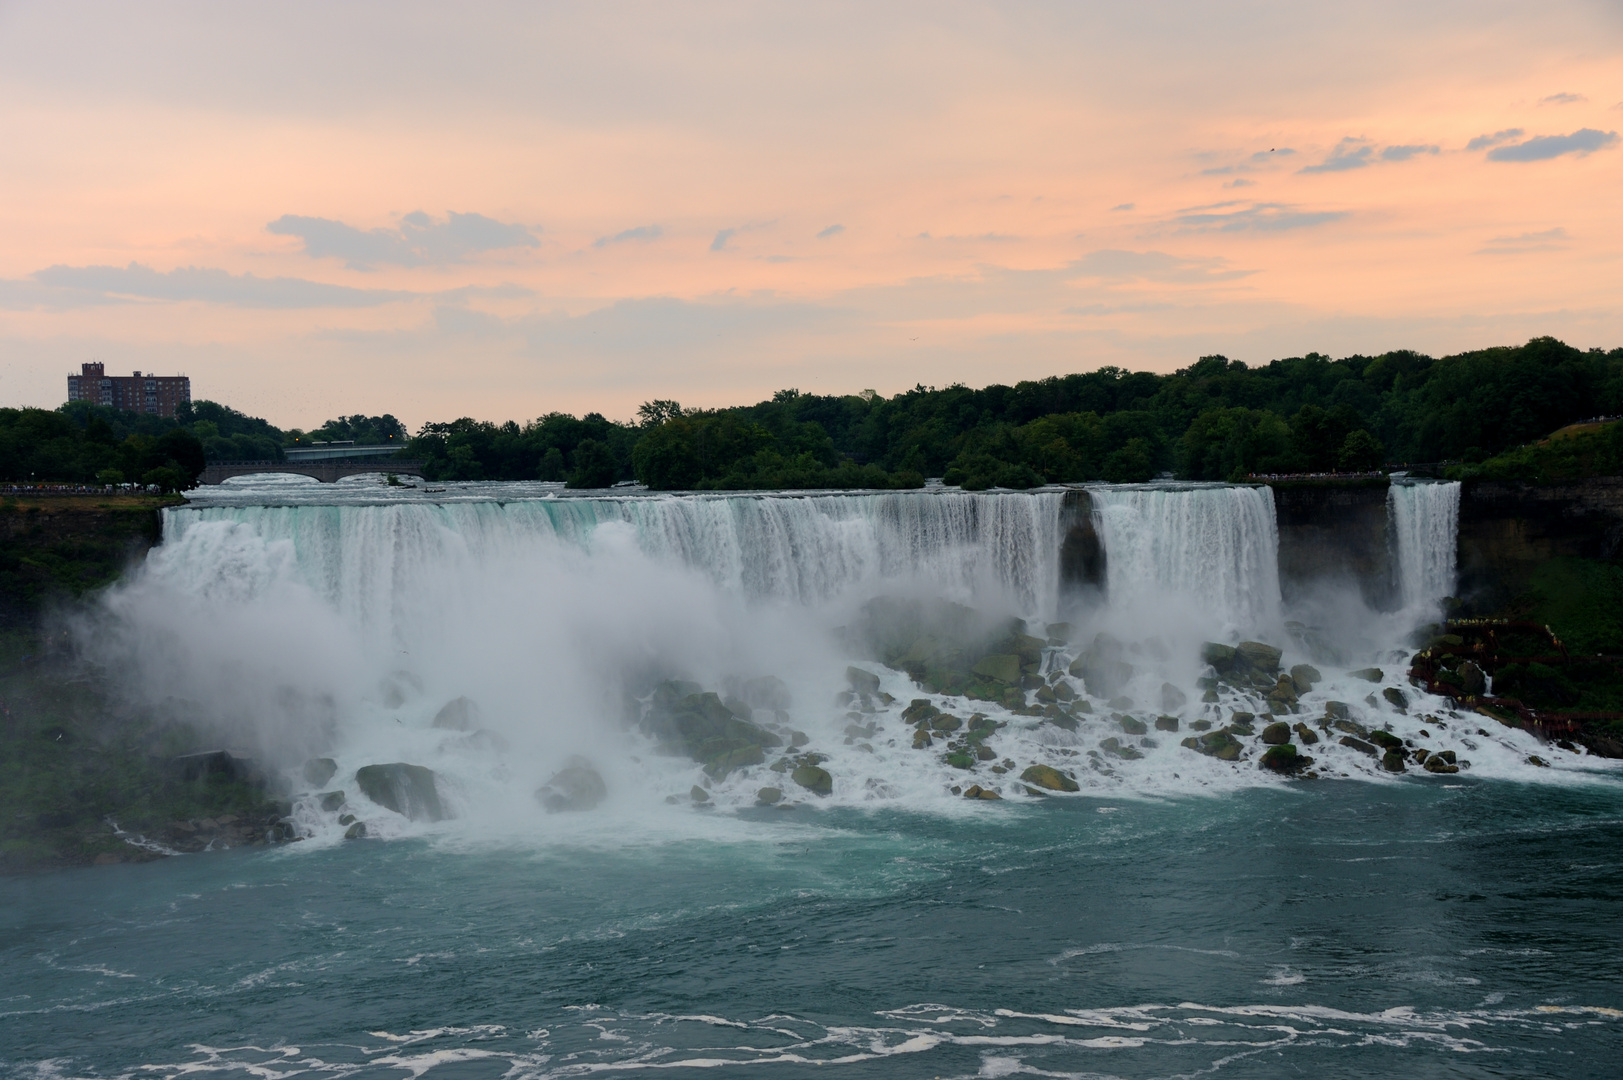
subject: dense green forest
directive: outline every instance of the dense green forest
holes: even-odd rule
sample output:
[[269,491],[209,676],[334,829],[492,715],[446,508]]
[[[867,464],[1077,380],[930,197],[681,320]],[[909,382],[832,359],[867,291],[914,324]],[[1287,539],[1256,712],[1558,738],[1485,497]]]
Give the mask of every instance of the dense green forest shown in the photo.
[[784,389],[758,404],[719,409],[686,409],[674,401],[648,401],[631,422],[553,413],[522,425],[463,419],[425,424],[413,437],[393,415],[339,417],[311,431],[284,431],[213,402],[195,402],[171,421],[77,403],[52,411],[0,409],[0,480],[96,481],[110,476],[153,484],[197,474],[205,460],[279,460],[285,447],[334,440],[403,445],[403,456],[424,461],[428,479],[565,481],[572,487],[601,487],[634,479],[660,490],[919,486],[931,475],[968,488],[1027,488],[1044,482],[1143,481],[1165,474],[1196,480],[1238,480],[1252,474],[1348,471],[1448,461],[1463,475],[1550,477],[1617,470],[1617,448],[1588,442],[1536,451],[1526,446],[1573,422],[1623,411],[1623,349],[1581,351],[1549,337],[1435,359],[1410,351],[1338,359],[1314,353],[1254,367],[1213,355],[1166,376],[1115,368],[983,388],[921,386],[889,398],[873,394],[817,395]]
[[871,393],[827,397],[785,390],[753,406],[690,411],[671,401],[648,402],[633,425],[554,414],[524,426],[470,421],[428,425],[409,445],[410,456],[427,460],[432,479],[563,479],[578,487],[634,478],[658,490],[915,486],[931,475],[968,487],[1029,487],[1042,482],[1143,481],[1167,472],[1185,479],[1232,480],[1254,473],[1353,471],[1409,463],[1480,463],[1583,418],[1623,411],[1623,349],[1580,351],[1548,337],[1522,344],[1434,358],[1407,351],[1339,359],[1313,354],[1254,367],[1213,355],[1168,376],[1110,368],[1007,386],[916,388],[888,399]]

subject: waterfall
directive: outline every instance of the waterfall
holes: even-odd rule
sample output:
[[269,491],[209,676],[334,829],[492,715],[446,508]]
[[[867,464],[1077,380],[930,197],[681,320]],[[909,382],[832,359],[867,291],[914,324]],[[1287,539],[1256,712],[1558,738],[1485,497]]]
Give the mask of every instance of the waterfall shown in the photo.
[[164,521],[170,545],[183,544],[188,532],[204,522],[230,522],[247,528],[267,542],[289,541],[305,582],[347,615],[367,623],[387,619],[392,604],[420,576],[471,564],[540,553],[549,541],[587,547],[604,528],[630,530],[643,554],[699,569],[723,589],[751,599],[814,603],[897,578],[922,577],[937,587],[969,594],[997,589],[1025,615],[1052,619],[1058,592],[1059,513],[1063,493],[908,492],[852,495],[761,495],[570,498],[369,505],[220,506],[168,510]]
[[1172,486],[1092,489],[1100,533],[1105,542],[1107,587],[1112,607],[1165,603],[1170,595],[1193,601],[1200,611],[1240,630],[1255,628],[1278,618],[1281,600],[1277,557],[1278,537],[1272,491],[1266,487],[1216,487]]
[[1458,512],[1461,488],[1460,482],[1408,482],[1391,484],[1388,493],[1388,523],[1394,540],[1399,591],[1405,608],[1416,608],[1434,604],[1455,591],[1456,582]]

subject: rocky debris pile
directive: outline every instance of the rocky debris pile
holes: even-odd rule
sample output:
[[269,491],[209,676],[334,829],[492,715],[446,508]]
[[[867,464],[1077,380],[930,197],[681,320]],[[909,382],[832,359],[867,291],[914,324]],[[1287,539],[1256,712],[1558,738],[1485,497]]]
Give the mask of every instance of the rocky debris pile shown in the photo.
[[640,727],[661,743],[664,752],[685,755],[704,766],[704,771],[714,780],[724,779],[730,772],[765,762],[765,750],[782,745],[783,739],[726,705],[718,695],[689,682],[667,681],[656,687],[647,706],[640,717]]

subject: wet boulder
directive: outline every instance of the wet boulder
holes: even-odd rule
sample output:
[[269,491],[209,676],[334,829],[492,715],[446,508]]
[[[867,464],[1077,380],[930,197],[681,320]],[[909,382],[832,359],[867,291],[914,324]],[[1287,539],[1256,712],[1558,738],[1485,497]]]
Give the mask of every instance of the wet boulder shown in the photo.
[[1317,744],[1320,740],[1320,736],[1305,724],[1301,723],[1294,724],[1293,729],[1302,745],[1307,746]]
[[1166,715],[1156,717],[1155,726],[1156,730],[1166,732],[1177,732],[1180,727],[1180,722],[1177,717]]
[[1089,647],[1074,660],[1068,670],[1070,675],[1082,679],[1088,693],[1094,697],[1109,698],[1115,696],[1133,676],[1135,668],[1124,659],[1125,649],[1121,642],[1109,634],[1099,633]]
[[1388,687],[1382,690],[1382,696],[1387,702],[1400,711],[1406,711],[1409,703],[1407,698],[1401,689],[1394,687]]
[[469,731],[477,726],[479,718],[479,707],[470,699],[465,696],[459,696],[446,703],[437,713],[433,719],[431,728],[456,731]]
[[743,701],[752,708],[775,711],[785,711],[791,707],[791,696],[787,686],[779,677],[768,675],[745,681],[740,688],[740,695]]
[[1293,773],[1307,767],[1313,763],[1313,758],[1300,754],[1293,744],[1272,745],[1259,759],[1259,768],[1280,773]]
[[1290,670],[1290,678],[1298,695],[1306,694],[1312,691],[1317,683],[1322,681],[1322,675],[1318,669],[1308,664],[1296,664]]
[[350,823],[344,834],[344,840],[351,840],[365,838],[367,834],[367,829],[365,823],[357,820]]
[[1460,678],[1461,689],[1468,696],[1479,696],[1486,691],[1486,679],[1483,671],[1475,662],[1467,661],[1459,665],[1457,670]]
[[826,770],[814,765],[802,765],[791,772],[791,778],[795,783],[816,795],[826,797],[832,793],[832,777]]
[[1021,662],[1018,655],[1010,653],[988,655],[976,663],[972,669],[972,673],[1006,684],[1019,684],[1021,676]]
[[1204,755],[1227,761],[1233,761],[1239,758],[1243,749],[1242,744],[1228,730],[1218,730],[1185,740],[1184,745]]
[[340,790],[320,794],[317,796],[318,804],[324,812],[337,812],[345,803],[346,799],[345,792]]
[[1163,711],[1170,713],[1182,708],[1187,702],[1187,695],[1173,684],[1163,682],[1161,689],[1161,703]]
[[1380,683],[1385,677],[1384,672],[1381,668],[1375,667],[1361,669],[1350,672],[1351,677],[1374,683]]
[[1001,800],[1001,795],[995,791],[987,788],[983,788],[979,785],[970,785],[963,793],[963,798],[982,800]]
[[1021,773],[1021,780],[1050,791],[1079,792],[1079,785],[1072,779],[1051,766],[1036,764],[1030,766]]
[[303,767],[302,774],[304,781],[311,788],[319,788],[324,786],[336,775],[338,768],[336,761],[330,758],[323,757],[309,760]]
[[1124,760],[1137,760],[1142,758],[1143,754],[1138,750],[1130,745],[1122,744],[1117,737],[1108,737],[1100,742],[1100,749],[1111,756]]
[[1201,659],[1221,673],[1228,671],[1234,663],[1236,656],[1236,650],[1231,646],[1206,641],[1201,647]]
[[1277,674],[1282,656],[1282,650],[1261,642],[1245,641],[1235,647],[1235,664],[1243,663],[1254,671],[1271,677]]
[[1134,735],[1145,735],[1148,730],[1147,725],[1142,721],[1131,716],[1123,715],[1116,718],[1119,726],[1125,734]]
[[757,804],[769,806],[778,804],[783,798],[783,791],[776,787],[765,787],[758,789],[756,795]]
[[1350,710],[1348,704],[1338,701],[1328,701],[1325,705],[1325,717],[1334,720],[1346,720],[1350,718]]
[[866,670],[852,666],[848,666],[845,673],[847,681],[855,693],[877,696],[880,690],[880,681],[878,676]]
[[1260,736],[1262,743],[1272,746],[1288,745],[1290,741],[1291,730],[1288,724],[1282,720],[1265,726]]
[[1354,736],[1349,735],[1342,737],[1339,741],[1340,745],[1350,748],[1371,757],[1377,756],[1377,748],[1372,744]]
[[1382,730],[1369,731],[1368,740],[1379,746],[1385,751],[1403,752],[1404,748],[1403,740],[1390,732]]
[[425,766],[397,762],[364,766],[356,772],[357,785],[372,802],[402,815],[413,821],[441,821],[451,816],[444,807],[438,791],[436,774]]
[[550,812],[584,811],[595,808],[607,795],[606,786],[601,776],[588,760],[577,756],[569,758],[564,768],[552,776],[535,794],[538,801]]
[[694,804],[701,805],[706,804],[710,802],[711,797],[708,791],[699,785],[693,785],[690,789],[690,799]]
[[1387,772],[1401,773],[1406,771],[1405,760],[1405,755],[1397,750],[1387,750],[1382,757],[1381,766]]

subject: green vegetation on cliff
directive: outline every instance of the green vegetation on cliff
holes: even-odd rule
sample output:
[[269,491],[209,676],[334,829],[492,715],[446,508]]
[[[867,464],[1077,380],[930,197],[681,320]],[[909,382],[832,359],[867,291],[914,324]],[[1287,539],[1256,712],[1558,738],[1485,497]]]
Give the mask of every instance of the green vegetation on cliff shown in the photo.
[[1572,425],[1536,442],[1521,446],[1476,464],[1464,464],[1450,468],[1447,474],[1452,479],[1510,480],[1544,483],[1598,476],[1623,474],[1623,422],[1615,421]]

